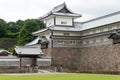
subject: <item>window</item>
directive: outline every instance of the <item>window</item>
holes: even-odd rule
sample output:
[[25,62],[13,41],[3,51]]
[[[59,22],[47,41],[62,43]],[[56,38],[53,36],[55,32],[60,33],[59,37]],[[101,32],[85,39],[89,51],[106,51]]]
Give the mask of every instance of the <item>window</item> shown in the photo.
[[83,32],[82,35],[86,35],[86,32]]
[[76,44],[76,41],[72,40],[74,41],[70,41],[70,44]]
[[112,26],[112,30],[117,29],[117,26]]
[[63,33],[64,36],[69,36],[69,33]]
[[41,49],[45,49],[48,48],[48,43],[42,43],[41,45]]
[[119,25],[117,25],[117,29],[119,29],[120,27]]
[[65,40],[64,43],[66,45],[75,45],[76,43],[76,41],[72,40]]
[[89,44],[89,41],[86,41],[87,44]]
[[103,28],[102,29],[101,27],[100,32],[103,32]]
[[61,21],[61,24],[67,24],[67,22],[63,21]]
[[58,39],[57,44],[64,44],[64,41],[59,40]]
[[109,25],[108,30],[112,30],[112,27],[110,26]]
[[96,32],[96,30],[94,30],[93,33],[94,35]]
[[55,44],[62,45],[76,45],[76,41],[74,40],[57,40],[56,39]]

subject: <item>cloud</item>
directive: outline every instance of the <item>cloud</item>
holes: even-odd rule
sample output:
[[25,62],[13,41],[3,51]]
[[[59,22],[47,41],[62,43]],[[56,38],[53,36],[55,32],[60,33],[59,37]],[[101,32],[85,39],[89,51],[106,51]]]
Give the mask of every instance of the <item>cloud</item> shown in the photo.
[[49,11],[54,7],[64,2],[65,1],[69,8],[73,11],[77,13],[79,13],[83,15],[83,19],[82,17],[81,20],[85,20],[95,17],[100,16],[114,12],[119,11],[120,5],[120,0],[0,0],[0,18],[2,18],[8,21],[15,21],[19,19],[36,18],[37,18],[43,15]]

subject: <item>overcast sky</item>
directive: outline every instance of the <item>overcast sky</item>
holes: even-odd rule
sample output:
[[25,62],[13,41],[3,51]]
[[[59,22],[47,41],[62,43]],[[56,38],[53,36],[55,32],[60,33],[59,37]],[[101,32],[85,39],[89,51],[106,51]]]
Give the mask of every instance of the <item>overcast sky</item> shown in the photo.
[[120,0],[0,0],[0,18],[1,18],[7,21],[15,21],[19,19],[24,20],[30,18],[37,18],[43,15],[48,12],[54,7],[64,2],[67,4],[67,5],[73,12],[78,13],[82,15],[82,18],[78,19],[78,21],[84,21],[97,17],[101,16],[115,12],[120,11]]

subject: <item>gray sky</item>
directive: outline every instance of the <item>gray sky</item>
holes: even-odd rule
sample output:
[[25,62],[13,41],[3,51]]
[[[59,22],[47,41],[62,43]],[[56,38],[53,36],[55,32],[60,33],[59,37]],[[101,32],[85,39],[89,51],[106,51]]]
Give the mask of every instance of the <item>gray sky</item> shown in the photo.
[[64,2],[66,2],[67,6],[74,12],[77,13],[82,14],[82,18],[81,18],[76,21],[84,21],[97,17],[101,16],[115,12],[120,11],[120,0],[0,0],[0,18],[1,18],[7,21],[15,21],[19,19],[24,20],[30,18],[37,18],[43,15],[48,12],[54,7]]

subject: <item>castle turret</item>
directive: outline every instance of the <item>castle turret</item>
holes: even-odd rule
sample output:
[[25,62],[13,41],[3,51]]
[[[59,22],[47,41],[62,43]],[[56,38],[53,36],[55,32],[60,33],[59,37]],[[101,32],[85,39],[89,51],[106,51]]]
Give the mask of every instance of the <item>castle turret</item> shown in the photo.
[[74,13],[69,9],[65,3],[62,4],[55,7],[49,12],[43,16],[39,18],[42,20],[46,23],[46,27],[55,26],[69,26],[67,27],[72,26],[74,26],[74,19],[78,18],[82,15]]

